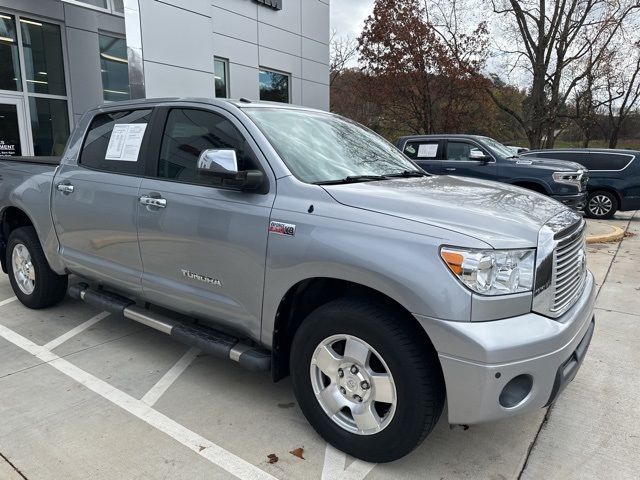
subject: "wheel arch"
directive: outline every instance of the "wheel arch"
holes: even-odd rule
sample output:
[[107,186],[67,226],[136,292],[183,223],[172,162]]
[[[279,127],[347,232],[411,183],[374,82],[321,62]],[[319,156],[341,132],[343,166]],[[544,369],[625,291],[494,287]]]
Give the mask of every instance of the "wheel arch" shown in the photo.
[[587,189],[588,195],[601,191],[604,191],[611,194],[615,197],[618,202],[619,208],[622,202],[622,197],[620,193],[614,188],[609,186],[600,186],[592,187],[590,188],[587,184]]
[[272,354],[272,372],[273,380],[277,381],[289,375],[289,360],[291,345],[296,332],[308,314],[322,305],[339,298],[363,298],[371,302],[377,302],[398,312],[398,320],[405,322],[407,326],[424,341],[427,348],[431,348],[436,355],[437,353],[431,340],[416,318],[398,301],[386,294],[371,287],[347,280],[327,277],[313,277],[302,280],[291,286],[282,299],[276,312],[271,350]]
[[18,228],[31,226],[35,228],[34,223],[27,213],[15,206],[8,206],[0,214],[0,261],[3,273],[8,273],[6,262],[6,252],[8,240],[11,232]]

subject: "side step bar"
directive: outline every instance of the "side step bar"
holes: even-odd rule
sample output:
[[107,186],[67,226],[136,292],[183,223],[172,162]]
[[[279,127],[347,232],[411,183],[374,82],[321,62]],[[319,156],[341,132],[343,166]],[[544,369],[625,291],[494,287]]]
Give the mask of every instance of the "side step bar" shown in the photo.
[[111,292],[92,290],[85,282],[69,287],[69,294],[72,298],[81,300],[90,305],[120,315],[169,335],[180,342],[217,357],[231,359],[249,370],[258,371],[270,370],[271,365],[271,354],[267,350],[243,343],[237,338],[222,332],[198,325],[187,325],[167,317],[136,306],[134,301]]

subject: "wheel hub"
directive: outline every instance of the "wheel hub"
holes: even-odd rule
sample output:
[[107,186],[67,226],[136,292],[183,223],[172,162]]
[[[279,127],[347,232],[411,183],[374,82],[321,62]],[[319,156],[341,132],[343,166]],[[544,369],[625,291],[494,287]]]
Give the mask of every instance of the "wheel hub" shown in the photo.
[[[342,377],[339,373],[337,382],[340,390],[345,399],[359,403],[368,401],[371,391],[370,385],[372,381],[370,376],[366,371],[365,366],[361,365],[356,365],[348,362],[341,365],[340,371],[344,372]],[[355,369],[356,373],[352,373]]]
[[589,210],[595,215],[600,216],[605,215],[609,212],[612,207],[612,202],[607,196],[603,195],[595,195],[589,202]]
[[22,292],[28,295],[32,294],[35,288],[35,269],[28,249],[23,244],[19,244],[14,247],[12,254],[12,263],[14,278],[18,286]]
[[361,435],[369,435],[377,433],[387,427],[395,414],[397,403],[396,389],[392,374],[384,360],[372,346],[355,336],[345,334],[331,336],[320,343],[312,356],[310,368],[311,384],[317,400],[324,411],[333,421],[346,431]]

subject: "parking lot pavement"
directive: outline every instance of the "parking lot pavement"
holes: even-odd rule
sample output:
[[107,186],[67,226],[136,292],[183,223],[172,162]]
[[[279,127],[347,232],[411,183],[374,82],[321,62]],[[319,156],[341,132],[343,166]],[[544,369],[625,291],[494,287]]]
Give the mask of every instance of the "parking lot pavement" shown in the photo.
[[[219,478],[264,479],[330,479],[461,478],[505,479],[518,478],[636,478],[640,467],[640,381],[636,372],[639,361],[640,283],[635,266],[640,255],[640,215],[626,215],[615,220],[637,236],[626,237],[621,244],[589,245],[589,263],[601,287],[598,298],[597,327],[589,354],[575,381],[568,386],[552,409],[485,425],[450,429],[444,418],[422,446],[400,461],[379,466],[354,460],[328,446],[308,425],[296,403],[289,379],[273,385],[268,374],[244,371],[238,365],[198,354],[155,331],[69,300],[54,308],[38,312],[27,310],[13,299],[6,276],[0,278],[0,479],[215,479]],[[304,448],[304,460],[288,453],[298,447]],[[278,462],[269,464],[268,454],[278,455]]]

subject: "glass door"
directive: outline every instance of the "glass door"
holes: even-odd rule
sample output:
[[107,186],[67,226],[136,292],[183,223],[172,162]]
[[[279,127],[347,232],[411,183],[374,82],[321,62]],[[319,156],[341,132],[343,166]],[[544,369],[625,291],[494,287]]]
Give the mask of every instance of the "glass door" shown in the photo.
[[30,155],[27,139],[23,100],[21,99],[0,95],[0,156],[26,156]]

